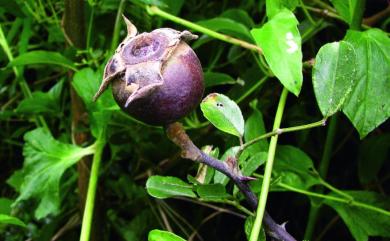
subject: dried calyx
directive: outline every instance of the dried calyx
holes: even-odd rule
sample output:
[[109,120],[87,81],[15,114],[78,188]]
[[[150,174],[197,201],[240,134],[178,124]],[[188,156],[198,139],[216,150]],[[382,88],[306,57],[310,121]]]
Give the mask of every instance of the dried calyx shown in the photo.
[[166,28],[157,29],[149,33],[144,33],[137,35],[137,29],[128,19],[124,17],[127,27],[128,35],[120,44],[112,57],[106,65],[103,77],[103,81],[98,91],[94,97],[94,101],[104,92],[110,83],[112,84],[113,94],[116,101],[123,110],[134,117],[149,124],[158,125],[165,125],[173,122],[183,117],[196,107],[199,103],[202,97],[204,89],[203,80],[203,73],[199,60],[194,52],[185,42],[198,37],[187,31],[180,32],[172,29]]

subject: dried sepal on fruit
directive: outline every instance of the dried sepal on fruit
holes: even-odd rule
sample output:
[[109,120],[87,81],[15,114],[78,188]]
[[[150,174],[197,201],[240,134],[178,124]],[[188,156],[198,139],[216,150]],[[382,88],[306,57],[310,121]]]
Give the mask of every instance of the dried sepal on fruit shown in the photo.
[[126,37],[120,44],[114,54],[105,67],[102,84],[94,97],[94,101],[105,91],[110,83],[112,83],[114,97],[117,102],[124,111],[136,118],[147,123],[157,125],[164,125],[175,121],[187,114],[198,105],[202,97],[204,89],[203,80],[203,73],[199,60],[194,52],[185,42],[198,38],[187,30],[182,32],[167,28],[157,29],[149,33],[142,33],[137,35],[137,29],[128,19],[124,17],[128,33]]

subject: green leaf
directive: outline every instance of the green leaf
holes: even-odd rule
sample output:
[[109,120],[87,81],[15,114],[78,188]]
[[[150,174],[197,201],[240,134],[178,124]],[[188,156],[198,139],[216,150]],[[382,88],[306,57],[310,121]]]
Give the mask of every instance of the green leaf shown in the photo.
[[199,197],[205,201],[222,201],[228,199],[230,196],[226,191],[224,186],[220,184],[209,184],[207,185],[197,185],[196,188],[196,192],[198,193]]
[[251,33],[255,40],[257,45],[261,47],[266,60],[274,74],[288,90],[298,96],[300,92],[303,80],[302,71],[301,37],[297,28],[298,22],[293,13],[285,9],[281,11],[259,29],[252,29]]
[[6,198],[0,198],[0,214],[7,214],[7,215],[11,213],[11,206],[13,202],[13,200]]
[[27,114],[50,114],[58,116],[62,114],[60,106],[59,98],[61,93],[64,81],[60,81],[55,85],[51,88],[51,90],[45,93],[40,91],[34,92],[32,93],[32,97],[22,100],[19,104],[16,110],[17,112]]
[[363,185],[367,185],[377,180],[377,176],[383,164],[387,160],[390,147],[390,133],[386,133],[378,136],[373,136],[366,139],[362,142],[359,148],[358,163],[358,176],[360,181]]
[[220,16],[221,17],[232,19],[232,20],[243,24],[247,27],[250,28],[254,26],[255,25],[253,20],[245,10],[236,8],[232,8],[223,12]]
[[[334,209],[341,217],[349,229],[353,237],[358,241],[367,241],[369,236],[375,236],[390,237],[390,217],[387,215],[356,206],[349,204],[337,202],[327,199],[325,203]],[[386,210],[389,210],[390,206],[390,200],[374,192],[360,191],[342,191],[354,198],[354,200],[359,201],[368,205]]]
[[109,223],[114,229],[116,234],[123,238],[118,240],[128,241],[144,240],[151,228],[155,226],[156,219],[153,212],[150,208],[146,207],[147,208],[141,207],[137,207],[137,211],[130,217],[122,218],[121,212],[110,208],[107,212],[107,216]]
[[233,21],[232,19],[220,17],[216,17],[218,18],[214,18],[206,20],[198,21],[197,24],[210,29],[214,31],[220,32],[236,37],[243,39],[247,41],[253,42],[253,40],[250,33],[248,28],[244,25],[238,22]]
[[[250,236],[252,231],[253,224],[255,220],[256,219],[252,216],[248,216],[245,221],[244,228],[247,239],[250,240]],[[264,229],[262,228],[261,230],[258,238],[257,241],[266,241],[266,237]]]
[[22,65],[39,64],[52,64],[61,66],[72,70],[77,71],[77,69],[73,62],[57,52],[53,52],[40,50],[35,50],[37,51],[33,51],[22,54],[16,57],[13,61],[9,63],[9,67]]
[[337,112],[341,108],[345,101],[349,96],[353,87],[357,72],[355,64],[357,60],[355,51],[352,45],[344,41],[327,44],[321,47],[316,57],[315,64],[313,68],[312,78],[315,95],[320,109],[324,117],[330,116]]
[[273,172],[280,180],[282,182],[291,186],[306,190],[315,185],[320,184],[320,181],[317,177],[313,171],[313,163],[309,156],[298,148],[291,146],[278,146],[276,152],[275,162]]
[[148,241],[185,241],[184,239],[170,232],[166,231],[159,230],[155,229],[155,230],[150,231],[148,237]]
[[351,19],[351,12],[350,7],[351,1],[339,0],[330,0],[333,5],[334,6],[341,17],[345,22],[350,23]]
[[176,16],[178,16],[179,13],[184,3],[184,0],[163,0],[162,2],[168,6],[164,7],[163,8],[167,11]]
[[242,137],[244,133],[244,120],[240,109],[237,104],[226,96],[222,94],[212,93],[207,96],[202,102],[201,107],[203,114],[214,126],[220,130],[233,135],[240,137]]
[[49,94],[38,91],[33,93],[32,94],[31,98],[25,99],[20,102],[16,110],[17,112],[27,114],[47,114],[58,115],[60,111],[58,100],[53,99],[53,97]]
[[[218,171],[215,171],[214,179],[214,183],[218,183],[223,185],[224,187],[229,182],[229,178],[224,174]],[[235,157],[238,152],[240,147],[239,146],[236,146],[229,148],[223,155],[221,158],[221,161],[228,161],[226,160],[230,157]]]
[[230,76],[226,74],[222,73],[212,72],[207,72],[205,73],[204,74],[204,80],[206,89],[208,87],[220,85],[231,84],[235,84],[238,82]]
[[266,9],[267,17],[270,19],[286,8],[292,11],[298,6],[299,2],[299,0],[266,0]]
[[26,225],[20,220],[18,218],[3,214],[0,214],[0,223],[5,224],[11,224],[23,227],[26,227]]
[[82,99],[85,104],[90,115],[91,131],[94,137],[98,138],[105,130],[111,117],[112,112],[119,109],[112,96],[110,89],[105,91],[99,98],[95,103],[92,99],[98,89],[102,78],[102,74],[98,71],[94,71],[90,68],[85,68],[75,73],[73,79],[72,84],[77,93]]
[[38,206],[35,210],[35,217],[38,219],[45,217],[49,214],[55,214],[59,212],[60,208],[61,193],[59,189],[61,177],[66,170],[84,156],[93,153],[93,149],[81,148],[73,145],[60,142],[54,139],[48,132],[41,128],[25,133],[24,139],[25,143],[23,149],[23,154],[25,158],[24,164],[22,169],[22,173],[24,177],[20,190],[20,194],[14,203],[14,206],[21,201],[27,199],[34,198],[38,200]]
[[245,176],[249,176],[253,174],[258,168],[266,162],[267,158],[267,152],[259,152],[253,155],[248,159],[246,161],[240,162],[242,174]]
[[[246,121],[245,124],[245,133],[244,138],[245,142],[248,142],[266,133],[266,131],[263,119],[262,113],[257,109],[256,104],[257,106],[257,101],[251,103],[251,106],[253,110],[252,113]],[[252,155],[262,151],[267,151],[268,149],[268,142],[265,138],[248,147],[245,151],[246,151],[252,154]],[[240,154],[244,156],[244,153]]]
[[357,72],[357,79],[349,99],[345,103],[343,107],[343,111],[353,124],[358,131],[361,139],[363,138],[370,132],[386,120],[390,115],[390,40],[385,32],[377,29],[371,29],[364,32],[349,31],[344,39],[353,45],[358,57],[356,64]]
[[148,193],[152,196],[156,198],[163,199],[176,196],[182,196],[191,197],[195,198],[196,196],[192,189],[192,186],[189,184],[176,177],[164,176],[156,176],[158,175],[149,177],[146,183],[146,188]]
[[[200,163],[198,169],[197,173],[196,178],[195,177],[197,183],[205,184],[209,184],[211,181],[214,175],[215,171],[215,169],[206,165],[207,164]],[[216,158],[214,159],[218,159],[219,155],[219,148],[214,148],[213,150],[212,146],[204,146],[202,149],[203,152],[210,156]]]
[[[354,22],[358,24],[360,27],[361,16],[363,13],[365,8],[364,4],[362,7],[362,1],[358,0],[330,0],[333,5],[343,20],[348,23],[351,27],[354,25]],[[356,22],[359,21],[359,23]]]

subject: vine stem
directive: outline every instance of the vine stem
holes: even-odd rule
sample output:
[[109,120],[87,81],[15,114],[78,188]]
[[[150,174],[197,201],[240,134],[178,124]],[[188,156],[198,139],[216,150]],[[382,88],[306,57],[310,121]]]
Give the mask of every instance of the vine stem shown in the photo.
[[[214,158],[208,155],[195,146],[195,145],[186,133],[182,125],[176,122],[168,125],[166,128],[166,132],[169,139],[182,149],[181,157],[200,163],[202,163],[215,169],[223,173],[231,179],[245,197],[252,209],[256,209],[258,205],[258,200],[255,194],[251,190],[247,182],[249,178],[242,175],[234,158],[228,163]],[[296,241],[285,229],[283,225],[278,225],[267,212],[264,212],[264,218],[263,220],[266,232],[275,239],[286,241]]]
[[94,209],[96,193],[100,165],[101,163],[101,158],[105,142],[99,139],[95,142],[95,151],[92,162],[92,167],[91,169],[87,195],[86,200],[84,212],[82,222],[82,227],[80,237],[80,241],[89,241],[91,231]]
[[125,0],[121,0],[119,4],[116,17],[114,26],[114,30],[111,45],[111,52],[114,52],[118,45],[119,41],[120,30],[121,24],[121,18],[124,8]]
[[[390,216],[390,211],[367,204],[359,201],[353,200],[351,200],[347,195],[349,194],[344,193],[343,197],[339,197],[331,195],[316,192],[308,191],[304,189],[302,189],[283,183],[279,181],[274,184],[276,185],[290,191],[302,194],[308,196],[319,198],[345,204],[352,206],[366,209],[375,212],[388,216]],[[264,178],[264,175],[254,174],[254,176],[260,178]],[[340,189],[339,192],[343,192]],[[307,240],[306,238],[303,240]]]
[[156,6],[146,6],[146,9],[149,15],[156,15],[182,25],[191,29],[205,34],[216,39],[222,40],[222,41],[230,43],[234,45],[237,45],[242,47],[256,52],[260,54],[262,54],[262,49],[256,45],[247,42],[227,35],[219,33],[215,31],[209,29],[202,26],[186,20],[175,16],[166,12],[162,10]]
[[[330,118],[330,123],[328,128],[326,137],[325,144],[321,160],[319,164],[319,172],[318,174],[323,185],[327,187],[327,185],[324,185],[327,182],[325,180],[327,175],[334,143],[335,134],[336,134],[338,118],[337,114]],[[312,201],[310,207],[304,238],[311,241],[314,231],[321,208],[321,204],[315,203],[317,202]],[[316,190],[320,193],[324,191],[321,187]]]
[[[264,177],[262,184],[261,191],[259,197],[259,202],[256,213],[256,217],[253,225],[249,241],[257,241],[261,228],[261,224],[264,216],[267,199],[273,166],[274,159],[278,140],[278,135],[271,136],[270,144],[268,152],[267,160],[265,168]],[[283,114],[287,98],[288,92],[287,88],[283,88],[283,90],[279,100],[279,102],[276,113],[273,127],[273,131],[277,131],[280,127]]]
[[280,134],[291,132],[303,130],[318,127],[327,125],[326,124],[327,119],[322,119],[322,120],[315,122],[303,125],[296,126],[284,128],[279,128],[277,129],[257,137],[243,144],[242,149],[244,149],[250,146],[263,139],[277,135],[282,135]]

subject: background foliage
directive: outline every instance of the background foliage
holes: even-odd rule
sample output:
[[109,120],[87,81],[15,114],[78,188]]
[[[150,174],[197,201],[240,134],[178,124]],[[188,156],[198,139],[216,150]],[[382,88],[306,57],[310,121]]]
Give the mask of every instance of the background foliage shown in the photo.
[[[205,96],[211,93],[197,110],[181,121],[195,143],[211,156],[226,161],[239,154],[238,164],[244,175],[258,178],[249,184],[257,195],[260,191],[267,157],[272,145],[265,137],[249,146],[254,139],[278,134],[273,127],[279,98],[286,100],[281,127],[285,134],[279,136],[271,179],[267,210],[280,223],[287,221],[287,230],[299,240],[359,240],[386,240],[390,239],[389,162],[390,133],[387,119],[390,114],[390,43],[388,29],[390,8],[387,1],[337,0],[326,1],[280,0],[259,1],[107,0],[69,1],[0,0],[0,60],[1,64],[0,87],[0,159],[2,167],[0,175],[0,236],[2,240],[79,240],[81,226],[91,222],[83,212],[84,202],[95,203],[90,240],[184,240],[239,240],[244,240],[251,232],[255,213],[247,207],[243,197],[225,175],[213,169],[183,160],[178,149],[167,138],[162,127],[146,126],[121,112],[108,91],[94,104],[92,98],[102,80],[102,70],[118,44],[126,35],[121,13],[127,16],[142,33],[161,27],[193,31],[199,35],[199,39],[191,43],[203,66],[206,86]],[[91,175],[90,187],[96,187],[96,199],[92,189],[85,191]],[[326,118],[328,126],[319,128]],[[259,239],[266,239],[262,230]]]

